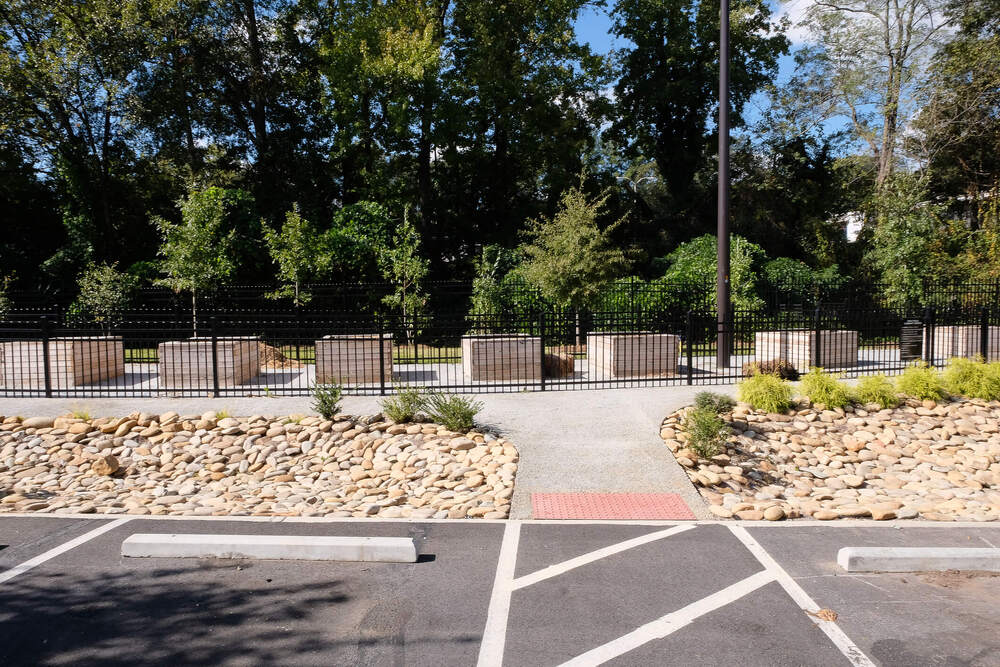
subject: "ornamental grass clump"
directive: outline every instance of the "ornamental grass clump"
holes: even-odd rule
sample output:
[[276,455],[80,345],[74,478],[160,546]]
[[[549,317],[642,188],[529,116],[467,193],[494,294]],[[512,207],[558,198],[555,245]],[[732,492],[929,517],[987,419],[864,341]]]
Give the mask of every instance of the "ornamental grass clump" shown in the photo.
[[924,364],[907,367],[897,379],[897,388],[899,392],[916,399],[937,401],[945,397],[945,390],[940,373],[935,369]]
[[474,419],[483,406],[481,402],[465,397],[453,394],[435,393],[427,394],[424,401],[424,410],[433,421],[444,426],[451,431],[460,432],[466,432],[472,429],[474,425]]
[[384,399],[381,403],[382,411],[388,418],[397,423],[410,422],[424,408],[425,398],[418,387],[400,387],[397,394]]
[[706,408],[712,410],[715,414],[719,414],[731,411],[735,406],[735,401],[727,395],[706,391],[696,394],[694,404],[697,409]]
[[822,404],[830,408],[844,408],[852,403],[850,387],[840,380],[843,374],[833,375],[825,373],[822,368],[813,367],[802,379],[800,385],[801,392],[814,404]]
[[688,437],[686,444],[688,448],[704,459],[710,459],[723,451],[728,431],[725,423],[711,405],[696,407],[688,412],[684,419],[684,427]]
[[878,405],[883,409],[896,407],[900,402],[895,388],[890,380],[882,373],[860,379],[855,389],[855,395],[859,402],[866,404],[873,403]]
[[774,375],[762,374],[749,377],[738,385],[739,395],[740,400],[749,404],[755,409],[773,413],[784,413],[791,407],[792,389],[790,384]]
[[949,393],[986,400],[1000,400],[1000,362],[985,363],[962,358],[954,358],[949,360],[948,365],[942,375],[943,384]]

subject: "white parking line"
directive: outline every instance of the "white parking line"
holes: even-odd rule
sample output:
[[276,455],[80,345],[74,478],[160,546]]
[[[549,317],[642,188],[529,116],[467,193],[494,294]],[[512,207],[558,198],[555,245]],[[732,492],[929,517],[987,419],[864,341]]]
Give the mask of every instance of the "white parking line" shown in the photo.
[[509,521],[505,526],[489,608],[478,659],[478,667],[501,667],[503,658],[516,561],[519,543],[520,521]]
[[661,639],[688,625],[698,618],[718,609],[758,589],[774,580],[774,575],[766,570],[758,573],[640,627],[612,641],[597,647],[564,663],[561,667],[591,667],[602,664],[637,648],[642,645],[654,640]]
[[26,572],[43,563],[93,539],[131,520],[132,516],[110,521],[90,531],[22,563],[10,569],[0,573],[0,583],[4,583]]
[[809,612],[808,616],[811,621],[820,628],[853,665],[860,667],[875,667],[875,663],[865,654],[854,643],[835,622],[822,619],[812,615],[820,609],[815,602],[753,537],[742,526],[729,526],[730,530],[747,548],[768,571],[772,573],[775,579],[804,611]]
[[573,569],[629,549],[633,548],[693,529],[694,525],[687,524],[676,526],[666,530],[654,532],[612,545],[547,567],[527,575],[518,578],[513,581],[513,591],[561,574]]

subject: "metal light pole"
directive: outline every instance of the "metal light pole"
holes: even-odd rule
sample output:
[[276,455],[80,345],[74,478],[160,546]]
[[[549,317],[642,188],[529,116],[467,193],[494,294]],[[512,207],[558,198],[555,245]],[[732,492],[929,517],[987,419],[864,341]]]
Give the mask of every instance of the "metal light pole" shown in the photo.
[[720,0],[720,48],[718,154],[717,255],[717,346],[716,363],[718,368],[728,368],[730,364],[730,354],[732,335],[732,326],[730,288],[729,183],[729,0]]

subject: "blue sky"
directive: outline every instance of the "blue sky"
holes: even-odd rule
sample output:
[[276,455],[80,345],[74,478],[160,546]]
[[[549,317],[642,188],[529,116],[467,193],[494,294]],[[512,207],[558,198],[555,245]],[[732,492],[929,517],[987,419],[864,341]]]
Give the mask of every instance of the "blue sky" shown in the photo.
[[[607,53],[616,48],[621,48],[627,45],[626,41],[617,38],[610,33],[611,25],[611,20],[607,12],[609,8],[603,8],[590,6],[583,11],[576,25],[577,36],[580,41],[589,43],[594,51],[600,53]],[[787,81],[791,76],[794,70],[794,57],[790,54],[779,59],[778,82]],[[748,122],[752,122],[759,117],[759,112],[754,110],[754,105],[764,104],[764,99],[755,99],[745,111]],[[795,20],[797,13],[803,6],[805,0],[793,0],[789,5],[793,11],[792,19]],[[779,2],[771,2],[773,14],[776,21],[781,10]],[[801,31],[794,31],[792,50],[796,48],[795,41],[801,39]]]

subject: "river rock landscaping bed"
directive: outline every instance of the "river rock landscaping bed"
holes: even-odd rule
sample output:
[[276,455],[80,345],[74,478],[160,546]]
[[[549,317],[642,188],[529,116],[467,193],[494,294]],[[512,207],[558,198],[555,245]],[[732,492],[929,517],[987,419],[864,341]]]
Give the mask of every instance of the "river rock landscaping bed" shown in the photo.
[[242,515],[447,518],[507,518],[519,457],[514,445],[488,432],[455,433],[432,423],[396,424],[381,417],[276,417],[222,418],[211,412],[200,416],[134,414],[117,419],[39,418],[0,417],[0,512],[77,513],[238,516]]
[[688,407],[665,418],[660,435],[717,517],[750,520],[810,517],[815,519],[864,518],[880,520],[920,518],[937,521],[994,521],[1000,518],[1000,402],[976,400],[908,401],[894,409],[851,407],[835,410],[815,409],[801,402],[787,414],[767,414],[741,403],[730,413],[722,415],[731,432],[723,452],[705,461],[687,446],[683,423]]

